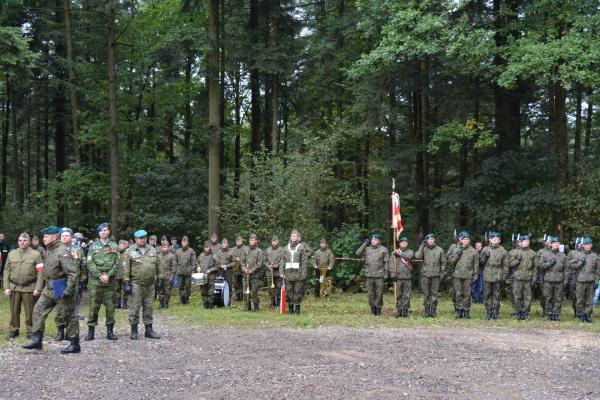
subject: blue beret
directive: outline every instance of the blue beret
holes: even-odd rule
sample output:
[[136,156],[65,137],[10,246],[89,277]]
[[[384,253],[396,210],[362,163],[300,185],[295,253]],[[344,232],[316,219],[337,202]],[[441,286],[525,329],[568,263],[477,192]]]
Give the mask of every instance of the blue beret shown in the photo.
[[408,238],[405,236],[403,236],[399,238],[399,242],[403,242],[404,241],[408,242]]
[[102,229],[110,227],[108,226],[110,225],[106,222],[99,224],[96,229],[98,233],[99,232],[102,230]]
[[590,237],[585,237],[581,239],[581,244],[592,244],[592,238]]
[[60,234],[67,232],[65,233],[70,233],[72,236],[73,232],[72,229],[71,229],[67,227],[64,227],[60,229]]
[[374,239],[379,239],[379,240],[381,239],[381,235],[377,233],[373,233],[375,234],[372,234],[371,238]]
[[496,237],[501,238],[501,234],[499,232],[495,232],[494,231],[490,232],[488,236],[489,238],[493,238]]
[[142,238],[147,236],[149,234],[144,230],[139,230],[135,232],[134,235],[135,238]]
[[458,236],[460,240],[461,239],[466,238],[470,238],[470,234],[468,232],[464,231],[460,232]]
[[432,233],[428,233],[425,237],[425,239],[435,238],[435,235]]
[[49,226],[41,230],[42,234],[46,235],[55,234],[59,234],[61,229],[56,226]]

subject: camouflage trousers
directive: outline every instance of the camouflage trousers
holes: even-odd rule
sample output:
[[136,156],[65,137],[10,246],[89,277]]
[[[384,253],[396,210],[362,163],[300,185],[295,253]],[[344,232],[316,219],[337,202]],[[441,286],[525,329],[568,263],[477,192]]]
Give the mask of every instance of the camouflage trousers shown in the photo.
[[103,304],[105,308],[106,318],[105,325],[114,325],[115,321],[115,293],[116,287],[114,283],[107,285],[94,284],[90,286],[90,298],[89,307],[88,326],[97,326],[99,310]]
[[205,285],[201,285],[200,288],[201,295],[204,303],[209,304],[207,305],[212,306],[214,303],[214,289],[215,277],[209,277],[207,282]]
[[573,310],[575,316],[577,316],[577,301],[576,286],[576,282],[572,284],[569,284],[565,287],[566,293],[565,293],[567,297],[571,302]]
[[21,305],[23,306],[25,318],[25,324],[27,333],[32,333],[32,321],[33,311],[36,300],[32,292],[22,292],[13,290],[10,296],[10,308],[11,312],[10,327],[11,332],[20,330],[20,323]]
[[592,315],[593,308],[594,288],[594,282],[577,282],[576,288],[577,304],[577,315]]
[[288,305],[299,305],[301,304],[305,294],[305,280],[293,280],[295,281],[286,280],[286,301]]
[[169,302],[170,300],[172,289],[172,281],[168,279],[165,279],[163,287],[159,290],[158,297],[160,301],[165,301]]
[[152,324],[153,320],[153,302],[155,295],[155,289],[153,281],[151,284],[144,285],[133,283],[132,286],[132,304],[129,310],[129,323],[132,327],[139,323],[139,319],[140,309],[142,312],[142,320],[144,325]]
[[191,275],[179,275],[179,290],[180,298],[189,298],[191,294]]
[[[58,305],[55,309],[55,324],[57,328],[65,328],[66,324],[67,324],[65,318],[65,311],[62,306]],[[79,319],[79,307],[81,298],[81,294],[78,292],[76,296],[76,306],[75,313]]]
[[116,302],[121,304],[121,300],[125,301],[127,300],[129,296],[128,295],[124,293],[123,286],[123,279],[116,279],[115,282],[115,296],[117,301]]
[[420,282],[421,290],[423,294],[423,305],[425,309],[433,307],[433,308],[437,307],[438,301],[438,296],[440,281],[440,277],[428,277],[422,276]]
[[35,305],[33,311],[33,317],[32,332],[44,331],[45,327],[45,321],[52,310],[56,307],[62,310],[66,324],[66,336],[69,338],[79,337],[79,323],[76,311],[76,296],[63,296],[62,298],[58,299],[54,296],[50,289],[46,288]]
[[472,279],[468,279],[454,278],[453,282],[454,304],[456,309],[470,311],[471,305],[471,287]]
[[253,273],[255,274],[250,275],[249,280],[249,284],[247,279],[244,275],[244,285],[247,289],[248,284],[250,285],[250,295],[244,293],[244,297],[246,302],[250,301],[258,306],[260,304],[259,293],[259,289],[261,285],[260,277],[258,272]]
[[502,282],[494,282],[484,281],[484,300],[485,308],[489,310],[489,309],[493,309],[500,310],[500,298],[502,287]]
[[[563,296],[563,282],[552,282],[544,281],[543,288],[543,292],[545,300],[545,314],[560,314],[561,310],[561,304]],[[593,289],[592,294],[593,296]]]
[[532,298],[532,286],[530,281],[515,280],[514,279],[512,283],[513,306],[515,313],[524,312],[529,312],[530,310]]
[[365,282],[368,295],[369,306],[374,307],[383,308],[383,298],[384,282],[384,278],[370,277],[366,277]]
[[[272,272],[271,271],[267,269],[267,282],[269,289],[269,293],[271,301],[273,301],[277,304],[279,304],[281,287],[281,278],[277,275],[273,276],[273,278],[270,276],[272,276]],[[273,281],[274,287],[274,288],[270,287]]]
[[243,273],[239,272],[233,272],[233,276],[232,279],[233,283],[232,290],[236,297],[239,295],[240,297],[244,290],[243,277]]
[[412,279],[398,279],[396,282],[396,308],[399,310],[406,309],[406,310],[410,309],[410,301],[412,289]]

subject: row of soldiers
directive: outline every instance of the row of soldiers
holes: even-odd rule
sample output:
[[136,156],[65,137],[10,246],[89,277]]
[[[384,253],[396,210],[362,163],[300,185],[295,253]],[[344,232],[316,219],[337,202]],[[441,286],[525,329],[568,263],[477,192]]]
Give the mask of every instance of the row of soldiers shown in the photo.
[[408,248],[408,240],[405,236],[399,239],[399,248],[390,255],[387,249],[380,243],[381,237],[377,234],[366,240],[357,251],[357,255],[365,258],[364,271],[372,314],[379,315],[383,304],[384,278],[390,276],[395,282],[397,317],[409,316],[413,261],[420,260],[420,288],[423,294],[424,318],[437,317],[438,292],[441,280],[447,272],[452,276],[453,298],[456,318],[470,318],[472,283],[478,279],[479,271],[483,270],[484,292],[484,301],[487,319],[499,319],[501,291],[505,283],[511,283],[514,313],[517,320],[528,320],[532,301],[532,289],[537,282],[542,288],[540,295],[543,310],[548,320],[560,321],[562,299],[567,292],[575,315],[582,322],[592,323],[592,317],[595,285],[600,283],[600,259],[593,249],[592,239],[588,237],[580,238],[575,248],[566,255],[562,251],[559,237],[546,237],[542,248],[535,253],[530,247],[530,237],[526,235],[517,235],[514,248],[508,251],[501,245],[501,233],[489,232],[489,244],[478,251],[472,246],[469,233],[463,231],[458,236],[458,241],[452,244],[446,252],[436,244],[434,234],[428,233],[416,252]]

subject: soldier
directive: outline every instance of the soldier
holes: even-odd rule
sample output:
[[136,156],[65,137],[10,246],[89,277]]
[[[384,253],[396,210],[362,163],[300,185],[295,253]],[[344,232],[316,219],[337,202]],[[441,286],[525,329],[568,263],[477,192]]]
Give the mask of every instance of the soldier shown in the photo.
[[164,272],[160,269],[160,265],[155,248],[146,244],[147,234],[146,230],[139,230],[134,233],[135,240],[135,244],[127,249],[127,260],[124,271],[124,281],[125,293],[132,295],[132,306],[129,312],[129,322],[131,329],[130,337],[132,341],[139,337],[138,328],[140,309],[142,312],[142,317],[145,328],[145,338],[160,339],[160,336],[155,333],[153,329],[153,300],[155,296],[155,278],[159,279],[158,287],[161,288],[164,284]]
[[435,236],[432,232],[425,236],[424,243],[421,244],[415,255],[415,258],[422,260],[420,278],[420,284],[424,299],[424,318],[437,318],[437,312],[438,294],[441,276],[444,269],[446,260],[444,252],[442,248],[436,245],[435,240]]
[[158,239],[156,235],[150,235],[148,242],[148,245],[153,246],[151,247],[157,248],[157,243]]
[[[327,268],[326,274],[323,278],[323,284],[326,281],[324,280],[331,281],[331,276],[335,261],[335,257],[332,251],[329,247],[327,242],[324,238],[320,240],[319,248],[313,253],[313,267],[315,271],[315,275],[318,276],[316,283],[317,290],[315,294],[320,296],[320,291],[321,277],[320,268]],[[325,293],[325,295],[328,299],[329,293]],[[327,286],[331,288],[331,285]]]
[[125,265],[127,262],[127,258],[126,251],[129,246],[128,241],[124,240],[119,240],[118,248],[119,252],[119,267],[115,279],[116,294],[115,307],[116,308],[128,309],[128,295],[124,293],[123,287],[124,277],[124,273]]
[[[279,240],[277,235],[272,235],[271,246],[265,250],[264,257],[264,262],[267,272],[267,280],[270,287],[269,291],[271,299],[270,307],[278,307],[280,303],[281,284],[281,280],[279,272],[279,267],[284,250],[279,245]],[[271,287],[271,282],[273,282],[274,287]]]
[[455,318],[470,318],[471,296],[470,294],[471,284],[477,279],[479,267],[479,258],[477,252],[470,244],[470,236],[468,232],[464,231],[458,235],[459,242],[455,247],[454,251],[448,255],[448,263],[453,274],[453,284],[455,312]]
[[215,255],[220,248],[221,244],[218,239],[218,237],[217,233],[212,233],[210,236],[210,237],[212,252]]
[[568,272],[566,268],[566,258],[565,254],[559,251],[560,245],[560,241],[559,237],[552,237],[548,239],[550,246],[550,251],[545,252],[540,263],[541,268],[544,274],[543,293],[545,301],[545,313],[549,321],[560,321],[561,304],[563,296],[563,289],[564,285],[568,280]]
[[414,257],[414,251],[408,248],[408,238],[405,236],[399,238],[399,246],[393,254],[394,258],[389,265],[389,274],[396,283],[396,306],[397,312],[395,316],[397,318],[401,317],[405,318],[409,316],[410,304],[410,300],[412,289],[412,260]]
[[32,314],[35,302],[35,299],[39,297],[43,288],[43,269],[44,267],[41,254],[30,247],[30,236],[26,233],[20,233],[18,240],[18,248],[13,250],[8,253],[3,276],[4,295],[10,298],[10,310],[11,314],[10,325],[10,330],[7,340],[13,339],[19,335],[21,305],[23,305],[25,317],[25,324],[28,337],[32,334]]
[[244,288],[243,282],[243,278],[244,274],[241,270],[241,265],[245,265],[245,259],[248,247],[244,245],[244,240],[241,235],[237,235],[236,240],[236,246],[232,249],[234,256],[235,265],[233,269],[233,289],[235,293],[235,299],[238,301],[242,301]]
[[[220,246],[214,255],[215,260],[220,268],[220,272],[223,276],[227,282],[230,288],[232,288],[233,282],[233,269],[236,265],[235,254],[229,247],[227,238],[223,238]],[[211,251],[213,248],[211,244]]]
[[[479,267],[479,272],[476,281],[472,285],[472,302],[476,304],[483,304],[483,290],[484,286],[483,279],[483,270]],[[474,249],[476,250],[478,256],[480,255],[483,245],[481,241],[476,241],[474,245]]]
[[[6,243],[6,238],[4,233],[0,233],[0,275],[3,275],[4,268],[7,261],[7,257],[10,250],[10,246]],[[2,283],[0,281],[0,287],[2,287]]]
[[194,250],[189,245],[188,237],[183,235],[181,242],[181,247],[175,253],[177,265],[177,273],[179,278],[179,282],[180,304],[189,304],[189,300],[191,293],[191,274],[194,269],[194,263],[196,259],[196,255]]
[[566,260],[566,268],[568,272],[568,277],[567,282],[565,288],[566,293],[566,297],[571,300],[571,301],[575,319],[578,317],[576,307],[576,291],[577,277],[578,267],[579,261],[583,255],[583,249],[580,241],[584,238],[576,238],[575,248],[568,253]]
[[489,246],[484,247],[480,255],[480,264],[484,270],[484,300],[487,314],[486,315],[487,319],[499,319],[500,297],[502,287],[508,276],[508,255],[505,249],[500,245],[501,239],[500,233],[496,232],[489,232]]
[[38,236],[34,234],[34,235],[31,236],[30,243],[30,248],[37,251],[43,256],[45,252],[45,250],[43,246],[41,246],[40,241]]
[[207,283],[200,287],[203,304],[205,309],[212,309],[214,306],[214,299],[213,295],[214,291],[214,284],[219,272],[220,267],[212,253],[211,241],[206,241],[204,244],[203,251],[195,261],[196,271],[204,273],[207,275]]
[[300,307],[305,294],[305,284],[307,276],[307,260],[306,255],[299,241],[299,232],[295,229],[291,232],[289,244],[284,249],[284,253],[280,263],[280,275],[284,281],[286,289],[287,297],[286,301],[289,308],[288,314],[300,315]]
[[512,284],[513,306],[517,320],[528,320],[532,297],[532,288],[534,277],[536,273],[535,261],[536,253],[530,249],[530,239],[528,235],[522,235],[517,238],[519,248],[509,251],[508,261],[508,265],[512,272]]
[[173,236],[170,240],[171,246],[171,252],[175,253],[175,251],[182,247],[177,242],[178,239],[177,238]]
[[536,284],[534,286],[534,290],[537,294],[540,300],[542,310],[545,310],[545,300],[543,292],[544,272],[541,265],[546,252],[550,251],[549,248],[550,244],[547,240],[547,236],[544,236],[543,247],[536,252],[536,259],[535,263],[537,272],[536,280]]
[[173,281],[177,270],[176,256],[171,252],[167,241],[163,241],[161,247],[160,246],[161,251],[158,255],[159,263],[165,278],[164,286],[159,290],[159,293],[160,309],[167,309],[169,305]]
[[66,335],[70,342],[69,346],[61,350],[61,353],[80,353],[78,318],[76,314],[76,293],[78,285],[78,278],[79,272],[73,260],[72,255],[58,240],[59,228],[51,225],[43,230],[43,240],[47,249],[43,264],[44,288],[40,297],[33,308],[33,319],[31,341],[22,347],[26,349],[42,349],[43,336],[46,318],[55,306],[60,306],[64,313],[64,318],[67,323]]
[[371,313],[376,316],[381,315],[381,311],[383,304],[383,298],[384,280],[386,272],[388,268],[389,260],[389,254],[388,249],[381,245],[381,236],[375,232],[370,239],[366,239],[356,252],[356,255],[363,258],[363,270],[365,278],[368,295],[369,305],[371,308]]
[[254,305],[254,311],[259,311],[259,304],[260,302],[258,293],[261,283],[261,269],[263,265],[263,253],[257,244],[257,234],[252,233],[249,238],[249,247],[247,253],[243,270],[246,280],[246,285],[249,285],[250,289],[250,297],[246,299],[246,311],[251,311],[250,299]]
[[577,314],[580,321],[585,322],[592,323],[593,321],[591,317],[593,309],[594,289],[594,285],[597,281],[600,285],[600,259],[598,255],[592,251],[593,245],[591,237],[586,237],[581,240],[583,251],[581,255],[576,262],[573,262],[577,281],[576,291],[577,301]]

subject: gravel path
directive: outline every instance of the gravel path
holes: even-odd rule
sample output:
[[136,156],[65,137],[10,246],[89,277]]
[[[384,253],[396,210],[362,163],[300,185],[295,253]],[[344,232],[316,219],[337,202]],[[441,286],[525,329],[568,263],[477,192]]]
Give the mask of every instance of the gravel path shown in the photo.
[[600,350],[600,334],[577,331],[439,328],[399,329],[354,329],[344,328],[243,330],[228,328],[214,330],[206,327],[176,327],[162,328],[159,319],[156,324],[163,338],[157,341],[142,339],[132,343],[121,330],[118,342],[105,341],[101,327],[100,338],[93,342],[83,342],[81,355],[64,356],[57,353],[68,342],[58,343],[46,336],[43,351],[28,352],[12,344],[0,350],[0,399],[188,399],[238,399],[279,398],[308,399],[354,398],[369,399],[404,398],[443,399],[454,398],[481,399],[600,399],[600,365],[597,361]]

